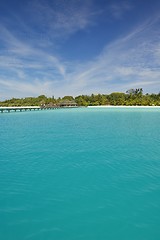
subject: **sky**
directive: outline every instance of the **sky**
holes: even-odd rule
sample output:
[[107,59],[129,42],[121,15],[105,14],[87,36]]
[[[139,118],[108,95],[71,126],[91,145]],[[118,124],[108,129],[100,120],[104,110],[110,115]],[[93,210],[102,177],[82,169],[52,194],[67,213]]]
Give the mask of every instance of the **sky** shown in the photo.
[[42,95],[60,97],[67,95],[77,96],[83,94],[108,94],[112,92],[124,92],[131,88],[143,88],[144,93],[160,93],[160,0],[22,0],[0,0],[0,100]]

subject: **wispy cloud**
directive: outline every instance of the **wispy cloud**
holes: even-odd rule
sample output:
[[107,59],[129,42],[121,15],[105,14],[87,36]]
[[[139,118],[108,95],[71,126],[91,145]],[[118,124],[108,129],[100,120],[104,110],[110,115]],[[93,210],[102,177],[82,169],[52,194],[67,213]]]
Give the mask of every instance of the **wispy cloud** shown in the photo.
[[120,1],[118,2],[112,3],[109,8],[111,13],[114,18],[119,19],[123,17],[124,13],[128,12],[129,11],[133,8],[133,5],[128,1]]
[[39,29],[40,26],[40,34],[44,35],[47,31],[47,36],[52,39],[59,37],[67,37],[75,32],[86,28],[90,25],[92,25],[93,16],[97,14],[92,5],[92,1],[90,0],[86,1],[74,0],[67,1],[61,0],[52,2],[34,0],[28,4],[28,6],[26,10],[29,14],[31,17],[30,21],[32,21],[32,24],[36,26]]
[[[96,93],[100,92],[105,93],[113,91],[125,91],[129,88],[143,87],[146,92],[159,91],[160,83],[160,34],[159,25],[160,21],[159,16],[155,16],[149,19],[142,24],[138,26],[127,34],[118,38],[111,43],[106,45],[98,56],[87,62],[82,62],[68,61],[57,55],[54,50],[54,43],[51,38],[67,37],[81,29],[85,29],[93,24],[91,20],[95,12],[91,10],[91,2],[87,0],[87,5],[83,6],[80,1],[72,1],[68,6],[65,1],[57,1],[57,10],[60,3],[63,8],[57,12],[56,7],[48,3],[40,1],[31,3],[33,4],[28,6],[28,11],[30,11],[32,17],[35,13],[35,20],[33,16],[30,21],[34,20],[34,24],[44,24],[42,29],[47,32],[48,39],[38,39],[39,32],[34,35],[32,27],[30,31],[29,23],[22,23],[24,31],[32,33],[34,37],[29,41],[10,29],[5,23],[0,25],[0,41],[1,45],[0,64],[0,96],[4,98],[30,96],[34,96],[42,94],[58,96]],[[125,5],[119,6],[121,12],[131,10]]]
[[[75,32],[86,28],[92,24],[91,18],[98,13],[92,10],[92,1],[82,1],[78,0],[65,1],[61,0],[53,2],[40,0],[40,1],[35,0],[33,1],[29,1],[23,14],[29,16],[26,18],[18,14],[11,13],[11,19],[3,20],[0,25],[0,41],[1,45],[0,64],[0,68],[1,72],[0,76],[1,82],[1,89],[8,86],[9,90],[13,89],[13,92],[17,95],[23,95],[20,93],[28,94],[30,89],[31,94],[44,92],[50,94],[51,85],[49,89],[45,83],[52,82],[52,90],[54,87],[54,83],[58,89],[58,83],[65,82],[66,76],[66,62],[61,60],[61,58],[54,53],[54,48],[56,48],[57,40],[67,38]],[[10,28],[10,25],[18,25],[18,30],[17,27]],[[6,97],[10,96],[10,91],[7,92]],[[3,84],[6,80],[7,85]],[[40,87],[40,82],[43,87]],[[34,79],[40,79],[37,81]]]
[[0,36],[1,43],[5,45],[1,54],[2,61],[0,61],[0,65],[4,66],[3,67],[7,66],[7,64],[11,67],[36,68],[42,68],[49,63],[49,67],[56,68],[62,76],[63,75],[65,74],[65,70],[64,66],[63,66],[55,55],[47,52],[42,49],[34,47],[30,44],[30,45],[19,39],[9,30],[5,27],[1,25],[0,24],[1,38]]
[[54,84],[57,84],[57,79],[63,79],[66,73],[65,64],[60,61],[56,55],[38,47],[37,48],[26,42],[20,39],[13,33],[3,25],[1,23],[0,28],[1,35],[0,36],[0,42],[3,47],[0,56],[0,85],[1,97],[6,98],[12,96],[11,91],[15,94],[15,96],[35,95],[39,94],[43,92],[47,94],[51,94],[50,89],[54,87]]
[[149,92],[154,91],[156,92],[159,91],[160,83],[160,68],[159,41],[159,30],[155,26],[159,21],[158,17],[156,21],[150,21],[143,24],[125,36],[120,38],[114,42],[109,45],[105,47],[101,54],[93,61],[88,63],[87,65],[83,66],[73,73],[72,79],[74,79],[72,83],[74,88],[81,89],[80,91],[83,92],[83,90],[90,92],[101,92],[120,91],[124,91],[131,87],[140,87],[144,88],[144,90]]
[[[62,96],[63,95],[73,94],[74,95],[84,93],[88,94],[93,92],[97,93],[99,92],[124,91],[132,87],[142,87],[146,91],[150,92],[150,89],[158,91],[160,84],[160,70],[159,38],[158,29],[154,28],[155,21],[152,25],[150,22],[146,22],[131,32],[126,36],[120,38],[111,44],[105,47],[99,56],[93,60],[85,64],[67,63],[69,64],[60,61],[54,56],[42,51],[30,48],[29,53],[27,50],[27,56],[32,54],[32,61],[21,60],[20,56],[25,53],[23,51],[24,46],[16,52],[16,60],[15,64],[11,65],[11,72],[15,71],[19,79],[20,80],[15,80],[16,76],[9,79],[4,79],[0,81],[0,84],[4,87],[9,89],[9,95],[12,90],[17,95],[25,95],[32,94],[37,95],[43,93],[50,95]],[[4,66],[9,60],[7,55],[6,57],[0,66]],[[30,72],[33,69],[34,74],[26,72],[29,68]]]
[[[9,80],[5,78],[6,79],[0,79],[0,87],[1,85],[0,92],[1,98],[5,98],[3,99],[14,97],[34,96],[38,96],[40,93],[49,94],[49,96],[52,96],[53,91],[51,90],[51,86],[53,90],[53,83],[48,81],[43,81],[43,82],[36,79],[30,83],[26,81],[22,82],[24,81],[15,80],[14,78],[14,80],[10,78]],[[7,95],[6,93],[7,91]]]

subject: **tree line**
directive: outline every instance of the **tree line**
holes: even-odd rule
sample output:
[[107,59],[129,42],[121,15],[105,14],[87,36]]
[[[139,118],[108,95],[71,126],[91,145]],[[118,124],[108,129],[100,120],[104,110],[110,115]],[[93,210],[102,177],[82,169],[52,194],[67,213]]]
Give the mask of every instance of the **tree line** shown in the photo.
[[79,106],[87,106],[112,105],[117,106],[121,105],[128,106],[137,106],[135,105],[143,106],[141,105],[148,106],[160,106],[160,93],[156,94],[152,93],[153,94],[143,94],[143,89],[141,88],[137,88],[139,89],[130,89],[125,92],[127,93],[118,92],[114,92],[110,94],[98,94],[84,95],[80,95],[75,97],[71,96],[65,96],[61,98],[48,97],[44,95],[41,95],[37,97],[15,98],[3,101],[0,101],[0,106],[40,106],[46,104],[52,104],[57,105],[66,100],[73,101]]

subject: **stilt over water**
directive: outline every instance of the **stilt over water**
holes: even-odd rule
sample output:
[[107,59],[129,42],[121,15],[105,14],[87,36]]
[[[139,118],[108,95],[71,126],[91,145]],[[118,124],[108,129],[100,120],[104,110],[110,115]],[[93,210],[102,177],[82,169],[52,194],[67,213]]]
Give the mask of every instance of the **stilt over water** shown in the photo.
[[13,111],[11,112],[15,111],[13,112],[20,111],[18,112],[26,111],[30,111],[34,110],[32,111],[39,110],[46,110],[55,109],[59,108],[57,106],[51,107],[47,107],[43,108],[45,107],[33,106],[26,106],[28,107],[24,106],[25,107],[20,106],[22,107],[0,107],[0,111],[1,113],[5,112],[9,112]]

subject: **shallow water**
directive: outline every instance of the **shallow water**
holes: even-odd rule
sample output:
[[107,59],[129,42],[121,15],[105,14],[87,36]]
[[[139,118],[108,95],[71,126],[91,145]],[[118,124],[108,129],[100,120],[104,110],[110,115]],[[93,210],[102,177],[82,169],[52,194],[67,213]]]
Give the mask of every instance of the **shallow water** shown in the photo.
[[123,108],[105,109],[83,109],[60,109],[48,111],[6,113],[0,114],[0,240],[7,240],[45,240],[86,240],[90,239],[95,240],[103,239],[114,240],[160,240],[160,234],[160,126],[160,109],[127,109]]

